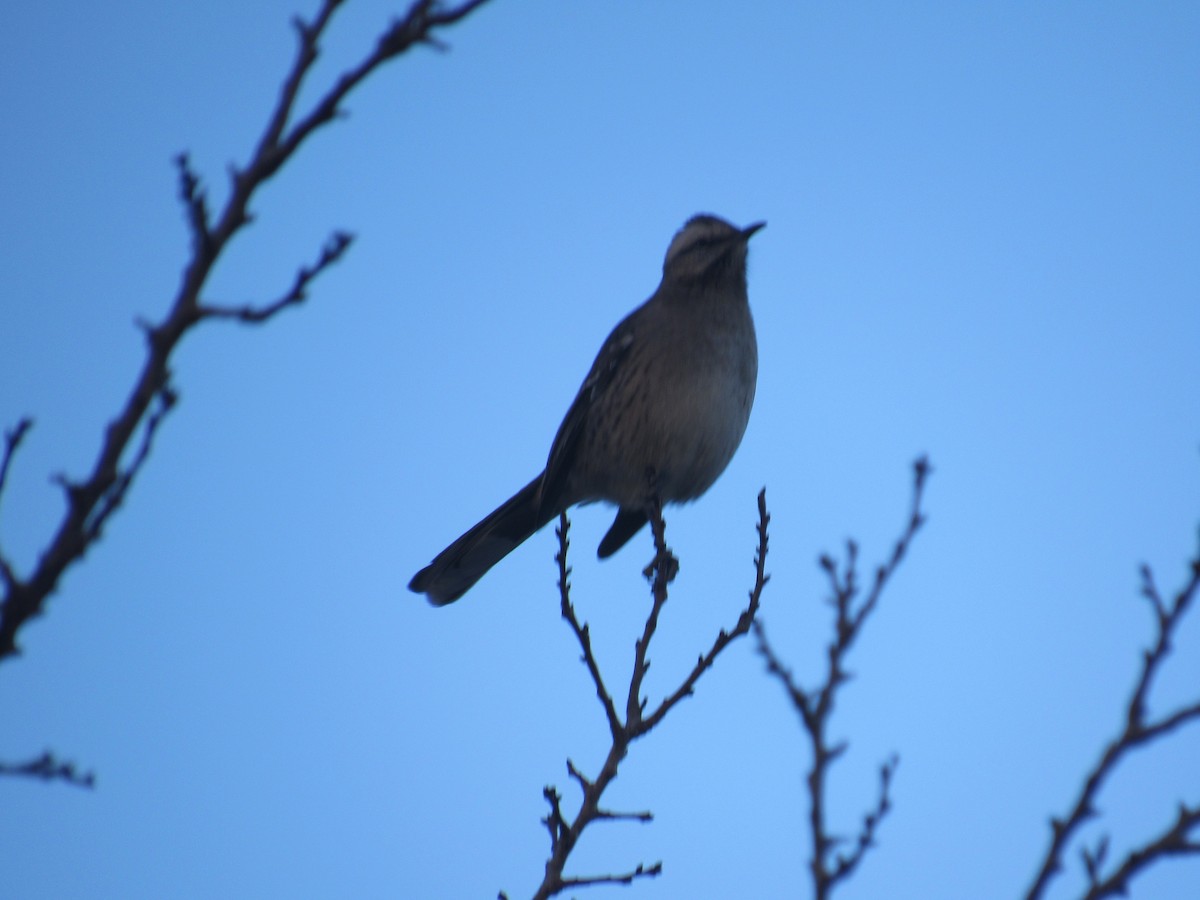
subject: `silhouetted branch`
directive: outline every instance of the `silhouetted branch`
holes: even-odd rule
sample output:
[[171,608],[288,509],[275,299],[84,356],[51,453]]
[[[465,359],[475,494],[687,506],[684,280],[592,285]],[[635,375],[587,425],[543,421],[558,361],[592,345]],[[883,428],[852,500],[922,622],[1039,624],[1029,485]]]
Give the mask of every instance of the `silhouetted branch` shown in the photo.
[[[0,458],[0,502],[3,498],[3,493],[12,459],[24,438],[34,423],[28,418],[22,418],[13,429],[6,429],[5,436],[3,454]],[[0,552],[0,578],[4,581],[6,597],[8,592],[16,582],[16,577],[11,565]]]
[[754,560],[756,577],[754,586],[750,589],[749,602],[731,631],[720,630],[710,650],[700,657],[689,675],[675,692],[663,700],[653,713],[645,719],[644,726],[647,730],[654,727],[680,700],[692,694],[695,684],[704,672],[711,667],[720,653],[734,640],[748,633],[755,620],[759,606],[762,592],[770,577],[764,570],[768,547],[768,536],[767,527],[770,520],[765,501],[765,488],[757,497],[759,520],[756,528],[759,538]]
[[615,741],[623,728],[613,700],[604,683],[603,678],[592,650],[589,627],[580,623],[570,600],[570,590],[569,577],[571,571],[567,564],[569,521],[564,511],[554,532],[559,541],[559,549],[555,557],[559,567],[559,585],[562,615],[574,632],[583,652],[582,658],[596,687],[597,695],[604,709],[611,734]]
[[174,160],[179,173],[179,193],[187,214],[189,227],[193,238],[193,253],[197,256],[210,255],[212,250],[211,220],[207,204],[207,197],[199,177],[192,168],[189,155],[185,152],[178,153]]
[[864,815],[862,826],[856,840],[854,849],[849,855],[837,854],[830,878],[830,885],[850,876],[861,861],[868,849],[874,845],[875,833],[881,821],[890,810],[890,783],[900,760],[894,755],[880,766],[880,782],[879,795],[875,809]]
[[[156,434],[164,418],[174,407],[178,397],[167,383],[158,391],[145,419],[141,441],[131,462],[119,471],[85,521],[84,534],[90,544],[101,536],[104,524],[122,503],[132,482],[147,460]],[[55,480],[66,492],[68,503],[76,502],[80,494],[86,492],[86,487],[71,483],[63,476],[58,476]]]
[[759,543],[755,558],[756,579],[747,605],[730,631],[721,630],[712,646],[698,661],[677,689],[659,704],[652,715],[645,717],[646,701],[642,695],[642,683],[649,666],[648,650],[668,595],[667,586],[678,571],[678,562],[665,543],[665,527],[660,506],[655,502],[648,511],[655,544],[655,557],[645,571],[651,582],[652,605],[641,635],[636,641],[633,668],[624,704],[625,718],[622,722],[618,705],[607,688],[592,648],[588,626],[580,623],[571,600],[567,561],[569,521],[562,513],[556,533],[559,540],[557,562],[562,613],[580,645],[583,659],[603,708],[612,740],[603,765],[594,780],[585,776],[571,760],[567,760],[568,775],[578,783],[582,794],[580,808],[571,820],[562,811],[562,797],[554,786],[547,786],[542,793],[550,808],[543,822],[550,836],[551,848],[543,881],[533,897],[540,899],[552,897],[569,888],[606,884],[630,884],[634,879],[661,875],[661,861],[650,866],[641,865],[623,874],[567,878],[563,873],[568,859],[586,827],[597,820],[623,820],[650,822],[654,816],[648,811],[628,813],[608,811],[600,806],[601,796],[617,774],[620,762],[624,759],[632,742],[650,732],[681,699],[692,694],[695,684],[733,640],[748,633],[758,609],[761,593],[768,579],[765,570],[768,516],[764,491],[759,493]]
[[[1085,866],[1089,879],[1089,889],[1084,900],[1097,900],[1101,898],[1128,895],[1130,882],[1135,875],[1160,859],[1170,856],[1200,855],[1200,840],[1193,837],[1192,832],[1200,828],[1200,807],[1191,808],[1181,806],[1176,819],[1164,832],[1144,845],[1130,852],[1112,875],[1101,881],[1098,875],[1104,861],[1104,855],[1102,851],[1095,856],[1085,854]],[[1107,847],[1107,839],[1103,839],[1102,848]]]
[[[439,46],[433,32],[460,20],[486,1],[470,0],[455,5],[419,0],[387,28],[358,64],[343,73],[304,116],[294,120],[300,87],[319,54],[321,40],[333,14],[343,0],[324,0],[312,21],[295,20],[299,46],[273,111],[249,161],[241,168],[231,168],[231,189],[224,206],[216,214],[209,208],[207,194],[186,153],[176,157],[180,197],[191,237],[191,250],[178,290],[165,317],[157,324],[139,322],[146,336],[146,358],[124,405],[106,427],[91,471],[81,480],[58,479],[67,495],[66,510],[32,571],[23,578],[0,551],[0,576],[4,589],[0,602],[0,660],[18,654],[17,635],[25,623],[39,615],[67,569],[81,558],[102,533],[103,525],[121,504],[148,455],[154,434],[177,398],[170,384],[170,357],[184,335],[205,319],[231,319],[258,324],[304,299],[312,280],[343,256],[352,237],[336,231],[313,266],[300,268],[290,288],[278,299],[262,306],[209,306],[200,298],[213,267],[236,234],[251,221],[250,203],[260,188],[287,162],[309,136],[341,113],[340,106],[352,89],[385,62],[422,43]],[[0,488],[14,450],[29,426],[25,419],[9,434],[0,466]],[[121,466],[140,430],[142,436],[131,463]]]
[[9,764],[0,762],[0,776],[16,776],[37,778],[46,781],[60,780],[76,786],[92,789],[95,785],[95,776],[93,772],[79,773],[73,763],[59,761],[49,751],[24,764]]
[[[343,0],[326,0],[313,22],[307,25],[298,18],[293,21],[300,40],[297,58],[282,91],[280,102],[248,171],[264,180],[270,177],[311,133],[341,115],[340,104],[355,87],[382,64],[403,54],[417,44],[427,44],[438,49],[446,49],[433,35],[436,30],[456,23],[484,4],[488,0],[470,0],[449,8],[434,0],[417,0],[403,18],[396,19],[380,37],[373,52],[369,54],[355,67],[343,73],[331,89],[285,134],[286,126],[291,116],[297,94],[305,76],[318,55],[318,43],[332,13]],[[239,177],[234,173],[235,185]]]
[[268,320],[288,306],[300,303],[307,297],[307,285],[327,268],[339,260],[353,241],[353,235],[338,231],[332,236],[323,247],[319,258],[313,266],[300,268],[290,289],[278,299],[264,306],[256,307],[249,305],[230,307],[202,304],[201,313],[204,317],[231,318],[250,324],[259,324]]
[[562,889],[610,884],[619,885],[629,885],[636,879],[642,877],[656,877],[662,873],[662,864],[660,862],[648,867],[640,864],[633,870],[624,874],[589,877],[565,878],[562,882]]
[[[1036,877],[1025,897],[1030,900],[1042,897],[1049,883],[1063,868],[1062,855],[1079,827],[1099,815],[1094,801],[1103,784],[1130,751],[1153,741],[1190,722],[1200,720],[1200,700],[1182,706],[1154,722],[1146,722],[1147,698],[1158,670],[1170,654],[1174,635],[1200,588],[1200,554],[1199,550],[1190,563],[1190,578],[1169,604],[1161,598],[1148,565],[1141,566],[1142,594],[1150,604],[1157,630],[1153,646],[1143,652],[1141,669],[1125,711],[1122,731],[1108,743],[1097,762],[1089,772],[1066,819],[1051,818],[1051,842],[1040,864]],[[1200,843],[1188,839],[1200,819],[1200,810],[1181,806],[1177,821],[1161,835],[1131,852],[1111,876],[1101,881],[1100,872],[1107,854],[1107,840],[1103,840],[1095,853],[1083,851],[1084,866],[1091,886],[1088,897],[1100,897],[1124,894],[1129,880],[1140,871],[1164,856],[1199,853]]]
[[844,661],[925,519],[922,507],[924,488],[931,467],[923,456],[914,463],[914,486],[908,522],[887,563],[877,568],[871,589],[864,600],[855,606],[859,591],[857,572],[857,544],[847,541],[847,559],[840,573],[834,559],[824,554],[818,563],[829,579],[832,595],[830,602],[835,611],[834,636],[826,649],[826,674],[823,683],[812,691],[803,688],[771,647],[762,621],[753,623],[759,651],[765,659],[768,672],[779,679],[799,716],[812,748],[812,762],[807,779],[810,802],[810,825],[812,844],[810,867],[816,900],[826,900],[838,883],[850,876],[874,842],[879,823],[890,810],[889,786],[899,759],[894,756],[881,766],[879,798],[873,811],[865,815],[853,850],[848,854],[833,853],[841,840],[829,834],[826,809],[826,780],[830,766],[848,747],[844,741],[831,746],[827,734],[838,690],[850,677]]

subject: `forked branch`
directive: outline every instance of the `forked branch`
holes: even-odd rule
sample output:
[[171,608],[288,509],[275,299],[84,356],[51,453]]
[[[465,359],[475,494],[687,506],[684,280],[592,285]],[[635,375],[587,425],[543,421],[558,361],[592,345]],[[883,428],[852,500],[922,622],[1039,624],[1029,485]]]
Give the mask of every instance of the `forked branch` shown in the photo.
[[721,630],[710,647],[676,688],[646,716],[647,703],[641,687],[649,664],[649,648],[658,628],[659,618],[668,597],[668,585],[678,569],[678,563],[667,546],[661,508],[656,503],[648,510],[657,552],[646,572],[651,582],[652,603],[645,625],[635,644],[632,671],[623,703],[617,703],[608,688],[591,643],[589,627],[580,621],[570,598],[570,569],[567,564],[569,522],[564,512],[557,527],[559,586],[562,614],[580,646],[583,662],[591,678],[609,728],[611,744],[598,774],[593,778],[585,776],[572,760],[567,761],[568,774],[578,785],[582,794],[579,809],[572,818],[562,810],[562,796],[554,786],[545,787],[543,794],[550,808],[543,822],[549,832],[551,846],[544,877],[534,897],[543,900],[570,888],[607,884],[629,884],[638,879],[658,876],[662,870],[661,861],[650,865],[639,864],[625,873],[578,877],[563,874],[570,855],[588,825],[601,820],[652,821],[651,812],[615,812],[601,807],[601,796],[615,778],[632,742],[652,731],[681,700],[693,693],[696,683],[731,642],[749,632],[759,607],[761,594],[769,578],[765,571],[768,516],[764,491],[758,496],[758,547],[755,556],[755,583],[749,594],[749,601],[730,630]]
[[[338,117],[348,93],[382,65],[420,43],[440,47],[436,32],[463,19],[487,0],[467,0],[456,5],[420,0],[384,30],[372,48],[328,88],[307,113],[297,116],[296,105],[300,88],[319,54],[323,35],[342,0],[324,0],[312,21],[295,20],[299,48],[263,132],[247,164],[231,169],[230,195],[219,211],[211,210],[204,184],[185,153],[176,157],[180,198],[191,239],[191,251],[177,292],[165,316],[157,323],[139,322],[146,336],[146,358],[125,402],[104,431],[92,470],[80,479],[57,478],[67,497],[66,509],[32,570],[23,576],[0,549],[0,660],[18,654],[17,634],[27,622],[41,614],[65,572],[99,539],[107,522],[124,500],[147,458],[155,434],[177,397],[170,378],[170,359],[185,334],[207,319],[230,319],[258,325],[304,300],[313,280],[343,257],[353,238],[345,232],[335,232],[312,265],[300,268],[291,284],[278,299],[261,304],[225,306],[204,302],[202,295],[212,269],[235,235],[251,221],[250,205],[260,188],[286,164],[313,133]],[[21,441],[31,425],[27,418],[7,433],[0,465],[0,492]]]
[[899,759],[894,755],[880,767],[880,786],[875,808],[865,815],[853,846],[847,853],[837,849],[844,842],[830,831],[827,810],[827,775],[834,761],[848,748],[846,742],[830,743],[828,732],[839,689],[849,680],[846,658],[882,596],[883,591],[904,558],[915,535],[926,521],[922,506],[926,480],[931,470],[924,456],[915,462],[912,500],[907,522],[887,562],[876,569],[874,580],[865,598],[859,602],[858,547],[853,541],[848,541],[846,560],[842,568],[826,554],[818,561],[829,582],[834,616],[833,636],[826,648],[826,670],[823,682],[811,690],[801,686],[770,644],[762,621],[753,623],[758,646],[770,674],[779,680],[799,717],[811,748],[812,760],[807,778],[810,807],[811,856],[809,864],[815,898],[822,900],[829,898],[836,886],[852,874],[874,843],[879,825],[891,808],[890,787]]
[[[1148,720],[1147,706],[1154,679],[1169,656],[1179,626],[1200,591],[1200,549],[1189,563],[1189,578],[1170,602],[1163,600],[1148,566],[1141,566],[1142,596],[1148,601],[1157,631],[1151,647],[1143,651],[1141,667],[1122,716],[1123,724],[1118,734],[1110,740],[1087,775],[1065,818],[1051,818],[1051,839],[1025,898],[1033,900],[1043,897],[1052,879],[1063,870],[1063,854],[1082,824],[1098,816],[1096,798],[1103,784],[1131,752],[1200,719],[1200,696],[1153,721]],[[1200,823],[1200,807],[1181,805],[1176,820],[1159,835],[1132,850],[1109,876],[1101,875],[1108,848],[1106,837],[1094,851],[1084,849],[1081,854],[1090,885],[1087,897],[1094,898],[1125,895],[1131,878],[1165,856],[1200,854],[1200,842],[1195,833]]]

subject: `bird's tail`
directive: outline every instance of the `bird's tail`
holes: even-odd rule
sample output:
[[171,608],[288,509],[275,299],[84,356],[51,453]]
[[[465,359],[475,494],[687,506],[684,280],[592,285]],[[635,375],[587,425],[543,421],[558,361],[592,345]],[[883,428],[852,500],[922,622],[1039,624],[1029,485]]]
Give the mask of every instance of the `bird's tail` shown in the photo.
[[440,607],[458,599],[491,568],[560,512],[551,505],[544,509],[539,497],[539,487],[543,478],[540,474],[535,479],[442,551],[432,562],[413,577],[408,586],[414,592],[426,594],[429,602]]

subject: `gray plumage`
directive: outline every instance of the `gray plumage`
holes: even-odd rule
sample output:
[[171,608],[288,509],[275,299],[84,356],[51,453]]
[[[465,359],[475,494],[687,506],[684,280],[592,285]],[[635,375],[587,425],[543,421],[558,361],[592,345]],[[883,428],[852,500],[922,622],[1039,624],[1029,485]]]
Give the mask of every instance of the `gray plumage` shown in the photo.
[[569,506],[603,500],[618,506],[616,519],[598,547],[601,559],[619,550],[646,522],[651,489],[662,503],[681,503],[701,496],[727,467],[744,434],[754,397],[757,373],[757,346],[746,290],[747,241],[765,222],[739,229],[714,216],[697,214],[674,236],[665,256],[662,281],[653,295],[619,324],[606,339],[554,439],[544,471],[520,491],[450,545],[412,579],[408,586],[439,606],[455,601],[507,554]]

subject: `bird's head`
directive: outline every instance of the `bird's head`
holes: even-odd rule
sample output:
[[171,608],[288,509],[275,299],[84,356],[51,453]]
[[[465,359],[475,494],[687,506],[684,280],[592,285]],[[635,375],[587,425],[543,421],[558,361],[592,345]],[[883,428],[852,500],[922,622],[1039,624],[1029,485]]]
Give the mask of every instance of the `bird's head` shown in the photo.
[[762,221],[740,230],[723,219],[707,214],[692,216],[676,234],[668,247],[663,266],[664,281],[690,282],[695,281],[718,281],[731,277],[744,280],[748,238],[767,224]]

